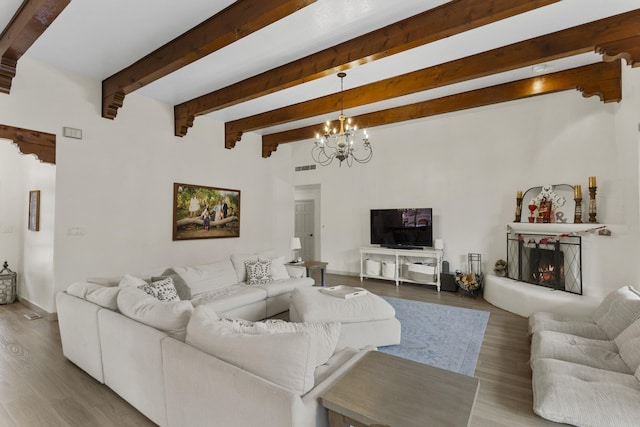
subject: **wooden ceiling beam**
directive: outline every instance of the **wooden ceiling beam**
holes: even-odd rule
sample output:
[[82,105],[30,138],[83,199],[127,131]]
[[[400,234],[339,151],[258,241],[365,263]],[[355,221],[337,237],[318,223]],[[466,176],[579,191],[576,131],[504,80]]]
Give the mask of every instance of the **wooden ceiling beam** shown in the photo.
[[56,164],[56,135],[33,130],[14,127],[0,124],[0,138],[11,140],[17,145],[21,153],[26,154],[33,154],[42,162]]
[[288,88],[366,63],[392,55],[528,11],[557,2],[559,0],[453,0],[438,7],[313,54],[175,106],[174,111],[176,136],[184,136],[192,125],[195,117]]
[[[329,95],[225,123],[225,148],[233,148],[241,138],[243,133],[294,121],[339,111],[344,98],[344,109],[356,107],[487,76],[578,54],[601,50],[601,46],[613,48],[622,46],[621,40],[638,37],[640,33],[640,9],[513,44],[420,70]],[[627,55],[640,54],[637,49]],[[615,56],[625,55],[616,50]],[[632,62],[640,59],[635,57]]]
[[[618,102],[622,99],[621,64],[619,60],[615,62],[603,62],[541,76],[484,88],[404,106],[387,109],[358,116],[357,123],[361,129],[453,112],[541,95],[574,89],[581,91],[584,97],[597,96],[604,102]],[[321,125],[314,125],[262,136],[262,157],[269,157],[279,144],[309,139],[320,130]],[[330,127],[340,126],[337,119]]]
[[70,2],[70,0],[24,0],[20,7],[0,36],[0,93],[9,94],[13,79],[16,73],[17,62],[28,49],[44,32]]
[[285,17],[315,2],[317,0],[238,0],[220,12],[179,36],[131,65],[102,81],[102,117],[114,119],[126,95],[140,88],[212,53]]

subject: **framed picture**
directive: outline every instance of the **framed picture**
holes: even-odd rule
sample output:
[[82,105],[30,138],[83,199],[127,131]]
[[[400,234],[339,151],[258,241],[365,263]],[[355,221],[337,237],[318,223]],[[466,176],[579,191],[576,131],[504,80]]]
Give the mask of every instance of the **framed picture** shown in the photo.
[[240,237],[240,191],[228,189],[178,183],[174,183],[173,212],[173,241],[181,240],[236,237]]
[[29,202],[28,225],[28,229],[32,231],[39,231],[40,211],[40,190],[29,191]]

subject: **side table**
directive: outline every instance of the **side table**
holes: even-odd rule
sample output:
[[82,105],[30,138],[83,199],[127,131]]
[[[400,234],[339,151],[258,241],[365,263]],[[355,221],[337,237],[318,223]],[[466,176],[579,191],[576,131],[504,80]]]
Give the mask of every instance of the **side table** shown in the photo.
[[310,275],[310,271],[315,269],[319,269],[321,273],[321,286],[325,287],[325,272],[328,262],[316,261],[310,260],[312,261],[294,262],[288,263],[289,265],[296,266],[304,267],[306,271],[306,276],[309,277]]

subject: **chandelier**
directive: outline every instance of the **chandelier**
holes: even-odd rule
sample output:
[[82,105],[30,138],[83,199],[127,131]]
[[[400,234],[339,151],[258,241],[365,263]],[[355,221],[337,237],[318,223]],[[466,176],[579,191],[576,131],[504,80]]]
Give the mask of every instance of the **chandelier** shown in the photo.
[[[351,124],[351,119],[345,116],[343,110],[344,99],[342,95],[341,100],[341,111],[338,117],[340,124],[339,132],[336,128],[330,129],[330,120],[325,123],[323,135],[316,134],[316,138],[312,153],[313,160],[323,166],[331,164],[333,160],[337,158],[340,162],[340,167],[345,160],[347,164],[350,168],[354,161],[358,163],[366,163],[372,159],[372,150],[366,130],[362,131],[362,146],[356,146],[356,141],[358,130],[357,126]],[[337,74],[341,81],[341,95],[343,92],[343,80],[347,73],[341,72]],[[358,150],[363,150],[359,154]]]

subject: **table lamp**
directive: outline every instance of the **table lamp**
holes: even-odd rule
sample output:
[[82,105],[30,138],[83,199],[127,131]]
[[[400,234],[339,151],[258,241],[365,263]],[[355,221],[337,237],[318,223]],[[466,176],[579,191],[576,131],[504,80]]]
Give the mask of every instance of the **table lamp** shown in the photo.
[[292,251],[293,257],[293,261],[291,262],[297,262],[302,261],[300,257],[298,256],[297,255],[297,251],[302,248],[301,247],[301,243],[300,238],[296,237],[292,237],[290,243],[290,248]]

